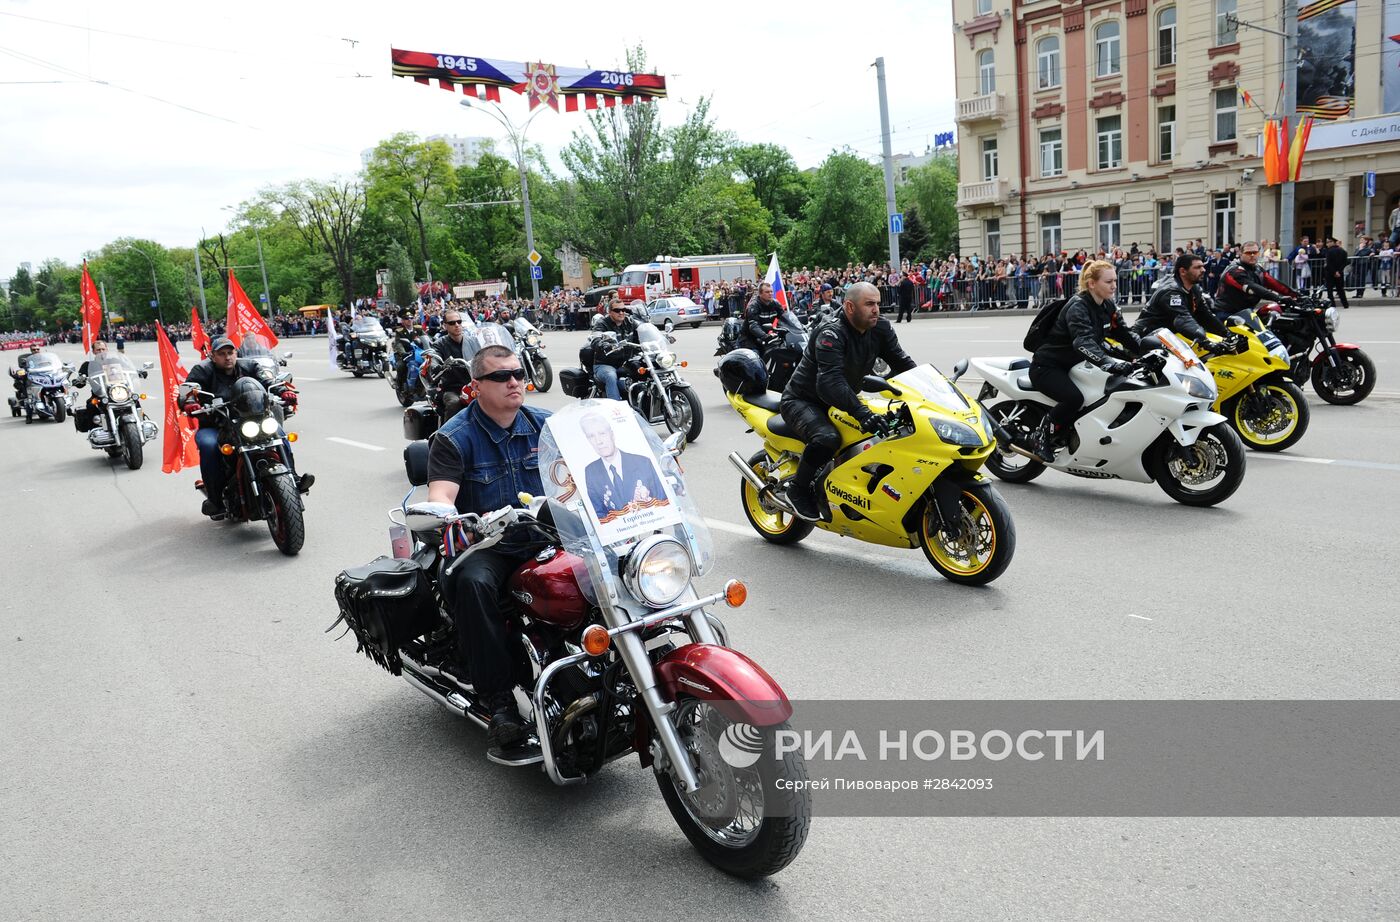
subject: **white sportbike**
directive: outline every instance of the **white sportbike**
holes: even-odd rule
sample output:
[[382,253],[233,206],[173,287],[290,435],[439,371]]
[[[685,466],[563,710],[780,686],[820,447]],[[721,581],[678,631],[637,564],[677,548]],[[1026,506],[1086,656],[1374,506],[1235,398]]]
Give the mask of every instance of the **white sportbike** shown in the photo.
[[1144,344],[1160,345],[1124,375],[1111,375],[1085,361],[1073,367],[1069,375],[1086,400],[1064,446],[1057,449],[1054,461],[1047,464],[1024,448],[1056,402],[1031,386],[1028,357],[973,357],[955,366],[954,381],[971,366],[985,381],[979,396],[989,415],[1004,427],[1012,441],[989,456],[985,465],[1001,480],[1025,484],[1040,475],[1047,466],[1078,477],[1156,483],[1172,498],[1186,505],[1212,506],[1233,495],[1243,480],[1246,462],[1243,444],[1223,416],[1210,410],[1218,392],[1212,376],[1184,340],[1164,328],[1144,337]]

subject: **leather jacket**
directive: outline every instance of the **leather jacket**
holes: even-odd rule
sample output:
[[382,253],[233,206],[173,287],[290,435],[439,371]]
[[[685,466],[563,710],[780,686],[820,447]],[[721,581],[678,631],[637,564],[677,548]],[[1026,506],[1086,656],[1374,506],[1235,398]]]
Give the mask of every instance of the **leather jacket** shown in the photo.
[[784,309],[775,299],[765,304],[755,297],[746,307],[739,342],[741,347],[750,348],[762,352],[764,345],[774,336],[773,327],[774,322]]
[[837,318],[822,324],[809,339],[807,346],[784,391],[784,396],[840,409],[856,417],[868,412],[857,394],[863,378],[871,373],[877,359],[883,358],[895,375],[916,367],[916,363],[902,348],[890,322],[883,317],[869,330],[862,333],[855,330],[843,313]]
[[1194,342],[1203,343],[1207,341],[1207,331],[1224,337],[1229,331],[1209,308],[1201,284],[1195,284],[1188,291],[1177,281],[1167,283],[1156,289],[1134,324],[1134,332],[1141,336],[1159,328],[1166,327]]
[[1049,331],[1046,341],[1034,354],[1033,362],[1054,365],[1067,368],[1086,360],[1101,368],[1106,368],[1118,359],[1107,350],[1103,340],[1112,337],[1134,356],[1142,354],[1142,344],[1137,334],[1127,324],[1113,300],[1098,303],[1086,292],[1081,291],[1072,296],[1067,302]]
[[1216,291],[1217,313],[1230,314],[1252,310],[1264,298],[1297,298],[1299,293],[1263,272],[1258,265],[1250,266],[1237,259],[1225,269]]

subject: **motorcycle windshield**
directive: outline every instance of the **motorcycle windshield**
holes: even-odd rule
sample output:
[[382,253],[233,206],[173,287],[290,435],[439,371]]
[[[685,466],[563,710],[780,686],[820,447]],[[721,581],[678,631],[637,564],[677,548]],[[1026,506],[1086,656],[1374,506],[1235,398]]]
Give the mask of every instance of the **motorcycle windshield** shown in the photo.
[[132,362],[124,356],[107,353],[100,356],[92,356],[88,357],[89,382],[92,393],[97,396],[101,396],[110,388],[116,385],[123,385],[131,392],[137,377],[137,372]]
[[496,323],[485,323],[479,325],[474,332],[478,345],[470,356],[464,351],[464,357],[470,358],[481,348],[491,345],[500,345],[517,352],[516,342],[510,331],[500,324]]
[[384,330],[381,323],[377,318],[367,317],[357,317],[352,324],[352,330],[362,338],[380,338],[387,339],[387,335]]
[[244,335],[242,342],[238,348],[238,357],[249,358],[270,358],[275,360],[274,354],[252,334]]
[[55,353],[41,352],[30,357],[25,367],[29,373],[38,373],[57,374],[61,369],[62,363]]
[[673,537],[690,557],[693,575],[702,575],[712,567],[714,554],[710,532],[685,482],[676,459],[666,452],[659,436],[626,404],[616,401],[588,399],[554,412],[546,423],[539,442],[540,473],[549,509],[564,549],[579,559],[574,574],[590,601],[597,605],[597,586],[606,585],[611,598],[623,591],[622,573],[630,553],[653,536]]
[[640,323],[637,328],[637,340],[647,351],[660,352],[669,351],[670,345],[664,335],[652,323]]
[[960,411],[971,408],[967,397],[954,385],[932,364],[923,364],[889,379],[901,392],[911,391],[927,402],[949,409]]

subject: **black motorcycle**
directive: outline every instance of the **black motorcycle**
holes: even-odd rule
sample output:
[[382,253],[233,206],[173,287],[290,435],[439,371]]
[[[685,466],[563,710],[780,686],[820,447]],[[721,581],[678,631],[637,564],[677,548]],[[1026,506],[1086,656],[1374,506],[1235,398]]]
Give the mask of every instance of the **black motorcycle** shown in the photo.
[[[778,339],[761,353],[769,376],[768,389],[781,393],[797,366],[807,345],[809,332],[792,310],[780,312],[774,319],[771,330]],[[731,318],[725,321],[725,328],[720,334],[716,356],[723,355],[739,347],[739,338],[743,323],[737,318]],[[735,325],[731,335],[728,329],[731,323]],[[714,374],[719,374],[717,367]]]
[[1334,335],[1340,321],[1337,309],[1322,304],[1317,298],[1305,297],[1275,305],[1260,304],[1259,314],[1287,349],[1291,363],[1290,377],[1300,386],[1311,380],[1313,388],[1323,400],[1336,405],[1353,405],[1363,400],[1375,389],[1376,371],[1373,362],[1358,346],[1348,343],[1338,343]]
[[367,374],[376,374],[382,378],[386,376],[389,367],[388,356],[389,338],[378,318],[369,316],[360,316],[355,318],[337,354],[337,364],[340,369],[351,371],[355,377],[360,378]]
[[596,332],[580,352],[583,367],[560,370],[561,388],[570,396],[580,399],[608,397],[604,387],[593,379],[592,356],[599,350],[612,353],[621,347],[629,354],[618,370],[618,387],[625,400],[645,419],[653,424],[664,423],[668,431],[684,433],[687,443],[697,440],[703,425],[703,409],[693,387],[679,376],[679,369],[686,366],[669,347],[675,338],[664,335],[652,323],[644,322],[637,327],[638,343],[619,342],[616,333]]
[[536,391],[543,393],[548,392],[555,378],[549,359],[544,355],[543,336],[542,332],[524,317],[517,317],[508,324],[517,344],[517,355],[527,374],[527,380],[533,384]]
[[[284,435],[281,425],[281,408],[264,383],[251,376],[235,380],[231,397],[224,401],[189,383],[181,386],[181,403],[199,402],[205,406],[189,411],[191,416],[216,418],[220,452],[226,463],[226,484],[223,497],[224,519],[237,522],[265,520],[274,543],[283,554],[294,557],[304,545],[303,502],[287,441],[295,441],[295,434]],[[203,480],[196,482],[196,489],[208,496]]]
[[147,378],[149,363],[138,370],[125,355],[109,352],[89,358],[87,379],[75,379],[75,387],[90,386],[91,397],[73,413],[75,428],[86,435],[92,449],[104,451],[112,458],[121,457],[129,469],[137,471],[143,464],[144,444],[155,439],[159,431],[157,424],[148,418],[141,405],[144,394],[138,393],[137,380]]

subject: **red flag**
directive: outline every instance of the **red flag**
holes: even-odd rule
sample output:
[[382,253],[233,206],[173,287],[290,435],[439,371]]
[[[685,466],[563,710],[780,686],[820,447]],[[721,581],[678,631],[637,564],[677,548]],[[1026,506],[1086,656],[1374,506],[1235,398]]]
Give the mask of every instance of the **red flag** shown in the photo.
[[102,308],[100,296],[84,261],[80,282],[81,308],[83,327],[82,331],[84,350],[90,351],[92,342],[99,338],[102,321]]
[[165,428],[163,446],[163,472],[168,473],[178,472],[187,466],[198,466],[199,458],[194,433],[198,422],[184,415],[181,410],[179,398],[179,387],[188,374],[180,362],[177,351],[167,336],[162,326],[157,325],[158,337],[158,347],[165,401]]
[[1271,119],[1266,121],[1265,128],[1265,141],[1263,157],[1263,163],[1266,185],[1273,185],[1279,181],[1279,156],[1278,152],[1276,123]]
[[211,341],[201,323],[197,308],[191,307],[191,330],[192,344],[200,356],[205,358],[209,356]]
[[279,341],[259,312],[253,305],[237,280],[233,271],[229,269],[228,278],[228,301],[226,327],[227,334],[236,346],[242,343],[244,336],[251,334],[266,348],[270,350],[275,348]]

